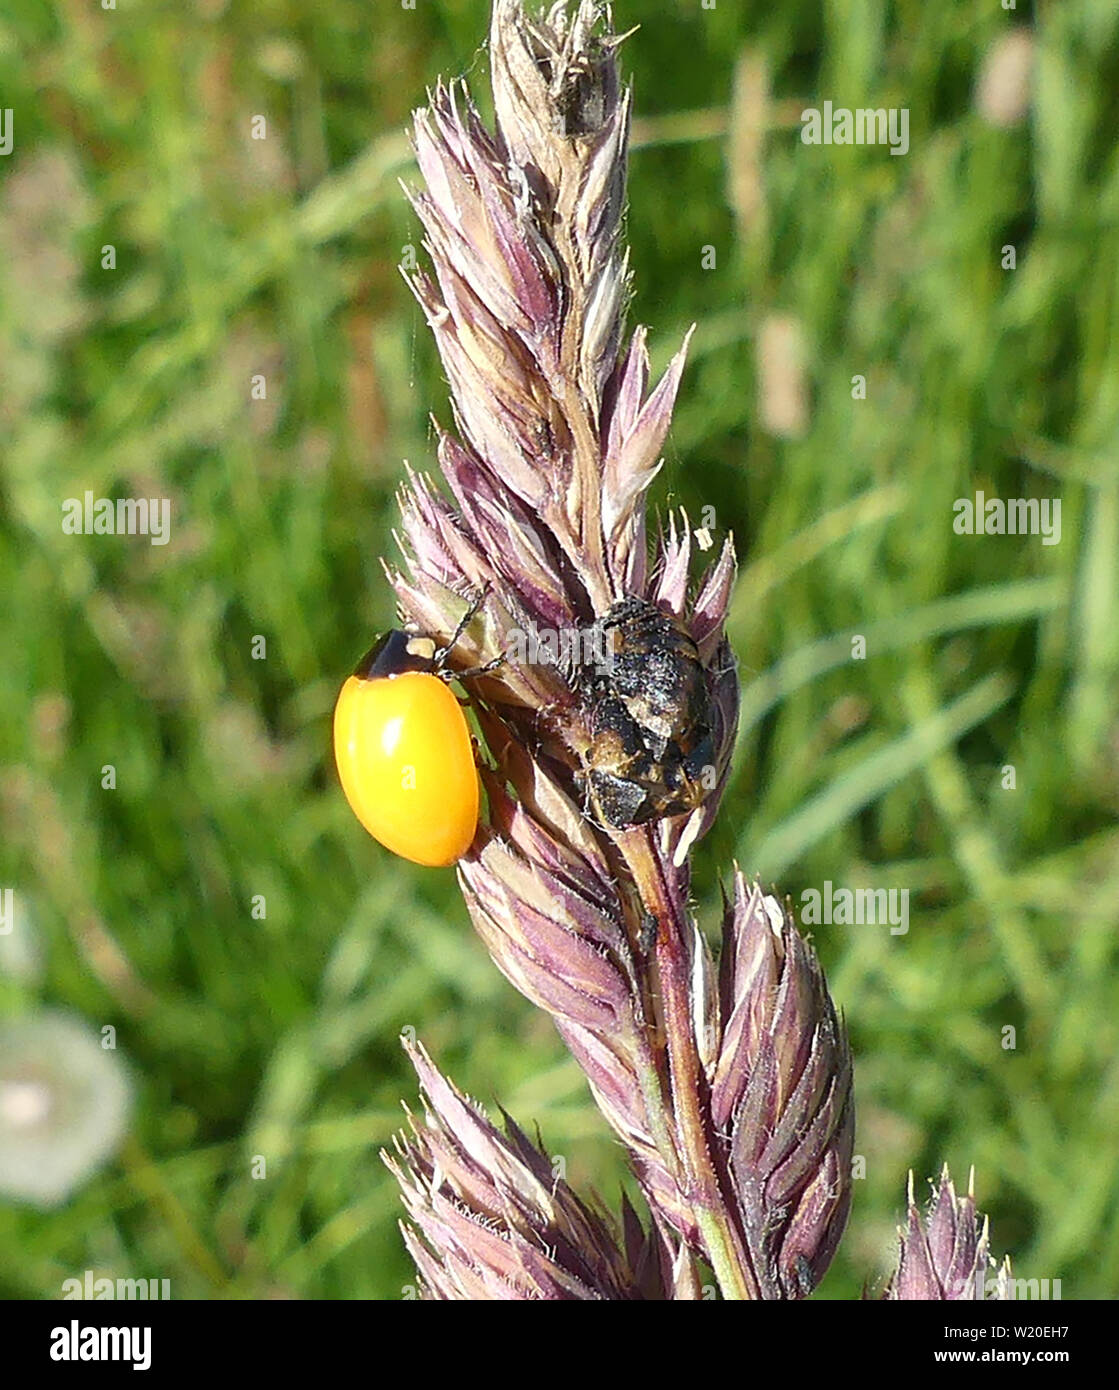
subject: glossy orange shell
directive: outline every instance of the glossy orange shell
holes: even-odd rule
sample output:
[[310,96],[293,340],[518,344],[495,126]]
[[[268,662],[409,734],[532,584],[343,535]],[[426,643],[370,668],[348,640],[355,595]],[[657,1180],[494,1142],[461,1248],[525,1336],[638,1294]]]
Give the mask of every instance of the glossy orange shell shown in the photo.
[[443,679],[425,672],[404,672],[398,675],[367,680],[351,675],[340,692],[334,715],[334,750],[341,783],[349,804],[366,830],[390,851],[420,865],[450,866],[465,854],[475,836],[479,811],[479,784],[468,725],[458,701]]

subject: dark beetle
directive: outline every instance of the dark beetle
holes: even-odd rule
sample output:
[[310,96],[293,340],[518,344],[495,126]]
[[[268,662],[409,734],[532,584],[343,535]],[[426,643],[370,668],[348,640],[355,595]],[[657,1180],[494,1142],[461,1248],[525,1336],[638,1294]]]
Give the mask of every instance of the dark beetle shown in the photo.
[[601,818],[618,829],[689,811],[701,805],[712,786],[714,756],[710,699],[706,674],[693,638],[678,620],[646,600],[630,597],[616,604],[592,626],[591,651],[595,659],[582,668],[581,681],[592,739],[585,756],[583,779],[591,806]]

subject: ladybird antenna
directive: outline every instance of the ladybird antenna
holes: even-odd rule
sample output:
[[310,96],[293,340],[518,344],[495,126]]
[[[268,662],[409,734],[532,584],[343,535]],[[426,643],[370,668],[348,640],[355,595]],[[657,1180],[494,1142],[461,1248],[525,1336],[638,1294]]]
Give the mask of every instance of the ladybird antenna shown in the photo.
[[455,648],[469,624],[481,609],[492,587],[491,583],[487,580],[468,605],[458,622],[448,642],[437,650],[434,658],[437,664],[445,659]]

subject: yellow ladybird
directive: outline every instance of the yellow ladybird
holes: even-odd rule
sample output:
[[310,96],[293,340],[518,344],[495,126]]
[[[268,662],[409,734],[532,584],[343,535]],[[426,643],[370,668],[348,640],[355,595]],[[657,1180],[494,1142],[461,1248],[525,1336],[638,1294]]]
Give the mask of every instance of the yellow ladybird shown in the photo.
[[479,783],[469,729],[461,705],[447,684],[442,657],[431,640],[395,630],[382,636],[341,689],[334,713],[334,750],[341,783],[349,804],[366,830],[391,852],[425,866],[448,866],[460,859],[474,839],[479,813]]

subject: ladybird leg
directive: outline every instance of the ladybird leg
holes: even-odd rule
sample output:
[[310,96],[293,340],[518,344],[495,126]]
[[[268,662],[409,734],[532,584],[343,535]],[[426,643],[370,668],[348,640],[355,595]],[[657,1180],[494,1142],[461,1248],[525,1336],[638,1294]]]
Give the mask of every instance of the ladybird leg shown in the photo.
[[454,679],[459,681],[480,676],[493,670],[505,663],[507,658],[504,654],[500,654],[485,664],[462,671],[453,672]]

